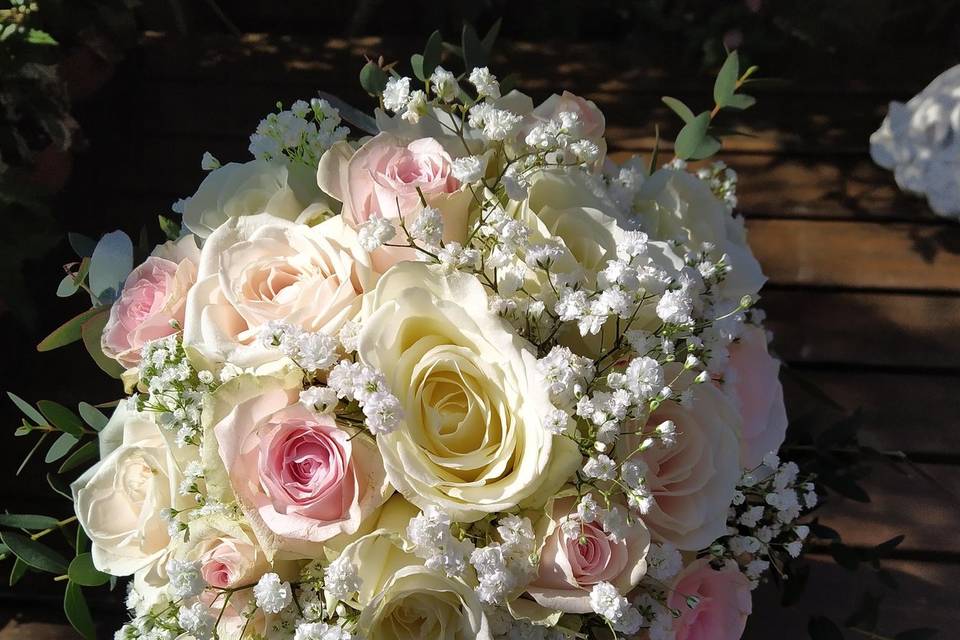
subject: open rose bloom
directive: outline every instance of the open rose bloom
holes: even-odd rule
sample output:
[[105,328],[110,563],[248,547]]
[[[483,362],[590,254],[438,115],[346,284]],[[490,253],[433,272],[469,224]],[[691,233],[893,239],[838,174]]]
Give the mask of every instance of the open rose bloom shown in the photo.
[[[573,639],[736,640],[751,613],[751,593],[768,567],[800,553],[807,528],[796,523],[817,499],[807,476],[776,456],[788,427],[778,372],[755,301],[765,280],[731,204],[735,176],[717,166],[704,179],[677,162],[651,173],[647,158],[616,163],[606,154],[606,121],[597,103],[562,90],[539,104],[519,91],[505,91],[487,67],[453,72],[446,57],[423,84],[393,73],[377,91],[379,102],[369,137],[345,127],[336,109],[322,99],[298,103],[264,119],[251,139],[252,160],[222,165],[208,154],[202,164],[211,172],[182,208],[182,234],[116,275],[93,252],[91,274],[122,285],[109,310],[97,308],[103,353],[123,365],[128,392],[99,435],[99,460],[72,484],[77,517],[90,542],[90,561],[100,572],[130,578],[131,622],[117,633],[119,639],[436,640]],[[94,408],[82,406],[85,419],[100,426]]]

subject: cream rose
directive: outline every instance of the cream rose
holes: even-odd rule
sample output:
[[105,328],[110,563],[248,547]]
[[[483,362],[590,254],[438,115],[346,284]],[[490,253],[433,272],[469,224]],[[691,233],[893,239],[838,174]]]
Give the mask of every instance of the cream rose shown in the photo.
[[184,499],[178,494],[182,463],[177,460],[166,438],[150,414],[137,412],[128,406],[129,402],[121,402],[100,434],[101,461],[83,474],[71,485],[77,517],[91,541],[91,551],[96,568],[112,575],[126,576],[151,565],[163,556],[170,541],[167,525],[162,516],[163,509],[183,506]]
[[305,209],[316,210],[317,205],[331,211],[334,205],[317,188],[311,171],[304,165],[274,161],[253,160],[245,163],[229,163],[210,172],[201,183],[196,193],[186,201],[183,213],[183,224],[199,238],[207,238],[228,219],[264,213],[292,221],[297,219]]
[[437,640],[492,640],[489,625],[473,586],[460,579],[427,569],[421,559],[406,551],[407,545],[402,537],[411,518],[418,513],[417,509],[396,495],[385,505],[374,532],[362,537],[345,548],[341,556],[358,570],[361,586],[355,603],[361,610],[357,628],[363,637],[385,640],[406,640],[410,638]]
[[[538,574],[526,590],[541,606],[569,613],[591,613],[590,591],[598,582],[610,582],[622,593],[628,593],[640,582],[647,570],[646,558],[651,536],[641,520],[634,519],[620,539],[614,539],[600,522],[581,522],[576,509],[577,497],[573,495],[555,499],[548,503],[546,512],[536,525],[537,535],[541,542]],[[577,536],[571,538],[564,534],[564,525],[574,525]],[[622,515],[626,516],[628,509],[625,504],[616,505]]]
[[648,178],[642,186],[634,202],[634,209],[641,217],[643,228],[651,235],[659,238],[680,240],[692,250],[699,251],[705,242],[715,247],[712,257],[716,260],[726,254],[726,263],[732,268],[720,287],[725,298],[738,300],[744,295],[756,295],[766,280],[746,241],[746,232],[741,220],[731,216],[723,203],[712,192],[707,184],[687,171],[670,169],[661,169]]
[[239,368],[257,366],[280,358],[279,351],[261,345],[257,339],[258,329],[273,320],[287,322],[309,331],[333,334],[359,311],[361,295],[374,285],[377,276],[370,266],[369,256],[358,244],[355,232],[336,217],[311,228],[264,214],[231,219],[210,236],[202,250],[197,283],[188,296],[184,325],[184,345],[191,357],[206,369],[228,360]]
[[480,282],[472,275],[457,273],[448,276],[422,263],[401,263],[383,275],[375,290],[365,298],[359,352],[362,361],[383,373],[391,390],[399,398],[405,418],[398,430],[377,439],[391,483],[417,506],[436,505],[456,520],[469,521],[522,504],[541,505],[564,484],[579,466],[581,458],[574,442],[549,433],[541,422],[551,409],[546,383],[537,371],[533,349],[513,333],[503,320],[488,310],[487,296]]
[[[727,397],[713,385],[705,383],[692,386],[692,400],[687,408],[674,401],[666,401],[650,417],[647,424],[653,427],[671,419],[676,426],[677,442],[671,447],[654,446],[631,458],[646,465],[646,484],[653,497],[653,504],[643,519],[655,540],[669,542],[683,550],[698,550],[706,547],[726,532],[727,515],[740,474],[739,455],[740,416]],[[637,447],[637,436],[627,436],[618,443],[619,456],[627,455]]]
[[[229,411],[219,418],[212,416],[210,430],[226,479],[268,559],[281,551],[293,557],[314,557],[321,544],[337,536],[356,533],[364,520],[374,514],[392,492],[373,439],[364,434],[354,435],[338,428],[331,416],[318,416],[296,401],[300,385],[286,385],[278,378],[242,376],[215,391],[213,413],[229,406]],[[215,471],[212,477],[215,489],[219,480]]]

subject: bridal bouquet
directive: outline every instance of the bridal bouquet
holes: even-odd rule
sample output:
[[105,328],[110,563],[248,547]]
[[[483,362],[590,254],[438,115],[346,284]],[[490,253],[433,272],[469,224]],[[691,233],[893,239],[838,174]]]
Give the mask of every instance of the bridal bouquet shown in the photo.
[[[26,568],[62,574],[67,583],[67,614],[82,633],[94,633],[80,588],[128,576],[130,619],[116,639],[290,638],[304,640],[649,638],[733,640],[740,637],[751,609],[751,591],[769,570],[800,554],[808,529],[795,521],[817,499],[810,480],[777,456],[787,425],[776,360],[768,354],[762,312],[751,308],[765,280],[735,209],[735,174],[718,163],[692,174],[683,161],[707,158],[721,146],[711,122],[720,109],[750,107],[734,52],[716,79],[714,109],[696,115],[678,100],[664,99],[685,121],[669,165],[633,157],[618,165],[606,156],[604,116],[595,103],[564,91],[538,104],[485,67],[490,43],[468,30],[461,48],[442,44],[438,34],[411,61],[413,78],[378,60],[366,63],[360,82],[380,103],[372,118],[330,97],[298,102],[263,119],[250,141],[251,160],[224,164],[205,154],[206,177],[194,195],[175,204],[183,223],[161,219],[169,238],[133,267],[133,243],[119,231],[95,243],[73,236],[80,258],[61,284],[62,296],[83,288],[95,306],[47,339],[41,349],[82,338],[102,367],[120,375],[130,396],[118,402],[110,418],[81,402],[81,419],[61,405],[41,400],[38,409],[13,396],[27,416],[21,433],[62,431],[47,457],[71,468],[100,457],[69,486],[80,528],[73,562],[20,531],[3,531],[3,543]],[[0,523],[29,530],[69,526],[40,516],[8,515]]]

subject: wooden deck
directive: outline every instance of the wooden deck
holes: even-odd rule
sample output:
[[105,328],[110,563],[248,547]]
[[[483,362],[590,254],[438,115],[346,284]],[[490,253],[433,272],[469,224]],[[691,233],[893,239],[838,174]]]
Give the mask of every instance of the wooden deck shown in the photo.
[[[867,154],[868,136],[879,124],[891,99],[905,100],[924,85],[926,77],[892,78],[883,85],[815,83],[758,92],[758,106],[747,113],[743,123],[758,137],[730,140],[720,157],[738,172],[740,209],[747,218],[751,244],[770,280],[761,301],[775,335],[774,348],[792,370],[818,385],[845,408],[862,407],[866,421],[863,439],[878,449],[907,452],[915,466],[898,469],[880,464],[863,484],[873,498],[869,504],[833,499],[820,516],[851,544],[867,548],[902,532],[907,537],[888,563],[901,588],[881,604],[880,629],[888,636],[913,627],[940,627],[943,640],[955,637],[960,613],[960,328],[960,225],[933,217],[923,202],[900,194],[889,173],[873,165]],[[246,137],[275,102],[311,96],[320,88],[366,106],[355,77],[365,53],[405,58],[414,44],[373,39],[316,41],[253,35],[184,45],[150,33],[129,72],[109,90],[109,110],[89,117],[98,124],[89,154],[79,157],[70,194],[77,213],[98,216],[101,232],[119,226],[131,231],[167,210],[174,199],[192,194],[201,178],[200,157],[207,149],[223,161],[246,158]],[[552,89],[565,88],[595,100],[606,113],[611,152],[647,152],[652,144],[655,124],[674,135],[677,126],[658,98],[672,94],[701,107],[710,97],[710,78],[667,78],[664,71],[611,65],[618,52],[604,45],[547,46],[516,43],[504,47],[495,69],[521,72],[520,87],[540,99]],[[825,555],[814,555],[816,568],[802,603],[782,610],[769,589],[758,591],[747,638],[806,639],[806,618],[813,612],[842,619],[874,578],[867,573],[850,574]],[[32,594],[2,592],[4,610],[24,609],[23,623],[9,622],[0,639],[72,637],[67,629],[29,621],[51,622],[49,601],[30,600]]]

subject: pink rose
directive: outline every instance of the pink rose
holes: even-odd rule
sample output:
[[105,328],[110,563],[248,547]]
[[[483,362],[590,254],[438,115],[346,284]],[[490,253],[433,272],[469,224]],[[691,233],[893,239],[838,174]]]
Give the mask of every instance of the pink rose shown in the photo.
[[186,236],[177,242],[162,245],[148,258],[128,275],[119,297],[112,307],[101,337],[101,348],[106,355],[116,360],[129,369],[139,365],[141,348],[147,343],[173,334],[178,331],[171,323],[183,324],[187,293],[196,281],[199,251],[192,236]]
[[[589,599],[591,589],[599,582],[610,582],[623,593],[627,593],[640,582],[647,569],[646,556],[650,541],[650,535],[643,523],[635,519],[620,539],[614,540],[599,522],[581,523],[576,510],[576,496],[555,499],[551,510],[548,503],[548,514],[537,523],[538,534],[543,535],[538,576],[532,581],[527,590],[537,603],[548,608],[571,613],[587,613],[592,610]],[[577,523],[578,537],[568,538],[563,529],[565,523]],[[626,516],[627,506],[619,505],[619,513]]]
[[765,453],[777,451],[784,440],[788,422],[784,403],[783,390],[778,378],[780,362],[768,354],[766,334],[762,328],[745,324],[741,337],[729,347],[729,361],[723,376],[725,385],[738,405],[743,422],[740,451],[741,467],[751,469],[760,464]]
[[526,136],[537,122],[557,118],[560,113],[568,112],[578,114],[580,121],[579,129],[574,135],[587,139],[597,144],[600,150],[599,158],[593,165],[598,168],[602,166],[606,154],[605,129],[605,118],[602,112],[593,101],[585,99],[565,90],[561,95],[553,94],[545,101],[539,105],[525,118],[525,122],[521,128],[522,136]]
[[268,554],[280,550],[306,556],[316,551],[315,545],[339,535],[357,532],[362,521],[383,503],[391,491],[376,444],[366,435],[354,436],[338,428],[331,416],[315,414],[300,404],[292,404],[296,391],[274,388],[237,405],[214,429],[220,452],[231,486],[261,545]]
[[261,552],[258,547],[253,544],[248,540],[226,536],[212,541],[208,550],[200,556],[201,574],[207,584],[213,587],[226,589],[236,587],[259,577],[268,567],[259,558]]
[[[698,550],[706,547],[726,532],[727,515],[741,471],[739,463],[739,444],[740,418],[730,400],[712,384],[698,384],[692,387],[692,399],[687,407],[673,401],[664,402],[649,419],[644,434],[668,420],[673,421],[676,429],[676,443],[669,447],[654,445],[632,458],[646,466],[645,481],[653,497],[650,508],[643,518],[654,539],[671,543],[681,550]],[[635,451],[642,436],[631,435],[622,438],[618,445],[626,453]]]
[[[460,183],[452,176],[452,158],[434,138],[421,138],[407,144],[392,134],[382,133],[369,140],[355,152],[347,143],[339,143],[323,155],[318,172],[318,182],[322,190],[343,203],[342,216],[346,223],[356,229],[373,217],[377,216],[396,221],[412,221],[422,208],[421,193],[428,204],[439,210],[444,220],[444,241],[463,241],[466,233],[468,208],[471,198],[469,191],[460,191]],[[415,252],[409,249],[381,247],[374,255],[374,264],[382,271],[399,260],[415,259]]]
[[[751,583],[731,561],[718,571],[711,567],[707,559],[702,558],[693,562],[680,573],[673,586],[668,601],[670,607],[680,611],[680,617],[673,622],[677,640],[738,640],[744,631],[747,619],[752,610]],[[698,604],[691,610],[686,601],[689,596],[698,598]]]

